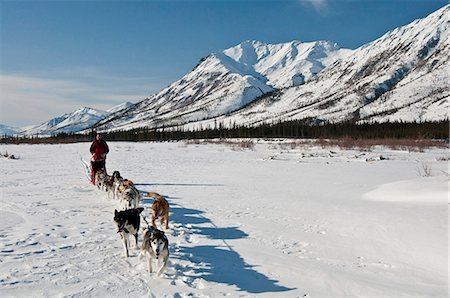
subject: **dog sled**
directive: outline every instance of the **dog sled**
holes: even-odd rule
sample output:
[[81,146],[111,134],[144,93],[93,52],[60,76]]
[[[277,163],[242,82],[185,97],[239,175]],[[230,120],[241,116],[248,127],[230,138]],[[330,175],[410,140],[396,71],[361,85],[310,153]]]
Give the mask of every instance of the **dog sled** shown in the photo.
[[93,170],[92,163],[88,163],[83,157],[80,157],[84,170],[86,177],[90,183],[95,184],[95,175],[97,171],[103,170],[106,174],[106,170],[105,167],[102,167],[94,169]]

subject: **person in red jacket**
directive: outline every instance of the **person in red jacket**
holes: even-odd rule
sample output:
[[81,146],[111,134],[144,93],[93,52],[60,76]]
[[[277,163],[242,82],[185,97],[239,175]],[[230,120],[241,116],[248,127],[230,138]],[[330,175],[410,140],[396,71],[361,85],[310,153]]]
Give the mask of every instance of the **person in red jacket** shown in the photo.
[[101,134],[97,133],[93,142],[91,145],[90,150],[91,155],[92,153],[91,163],[92,175],[91,180],[92,184],[95,184],[95,175],[98,170],[102,169],[106,172],[105,164],[106,156],[109,152],[109,148],[107,144],[103,139]]

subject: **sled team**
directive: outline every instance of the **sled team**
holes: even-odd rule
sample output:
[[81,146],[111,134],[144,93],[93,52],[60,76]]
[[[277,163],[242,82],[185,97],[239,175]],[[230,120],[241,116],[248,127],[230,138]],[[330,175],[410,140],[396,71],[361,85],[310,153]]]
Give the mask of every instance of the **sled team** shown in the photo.
[[[114,210],[114,220],[117,225],[118,229],[117,233],[121,235],[125,256],[129,257],[130,235],[134,236],[134,247],[138,250],[138,234],[140,226],[140,221],[144,208],[139,206],[141,195],[131,180],[125,179],[120,175],[119,171],[114,171],[112,175],[106,174],[105,164],[106,156],[109,151],[107,144],[102,138],[100,134],[97,134],[95,139],[91,146],[90,151],[92,155],[91,164],[91,172],[92,170],[91,182],[100,189],[108,193],[108,198],[112,194],[113,198],[119,199],[124,205],[124,210]],[[155,259],[160,267],[157,271],[158,276],[164,271],[167,265],[169,256],[168,240],[164,232],[156,228],[156,220],[159,219],[161,227],[168,229],[169,215],[169,205],[166,199],[157,193],[148,191],[147,196],[155,199],[152,206],[152,219],[150,225],[144,217],[142,217],[146,224],[143,228],[144,235],[143,242],[140,249],[139,257],[147,257],[148,271],[152,273],[152,260]]]

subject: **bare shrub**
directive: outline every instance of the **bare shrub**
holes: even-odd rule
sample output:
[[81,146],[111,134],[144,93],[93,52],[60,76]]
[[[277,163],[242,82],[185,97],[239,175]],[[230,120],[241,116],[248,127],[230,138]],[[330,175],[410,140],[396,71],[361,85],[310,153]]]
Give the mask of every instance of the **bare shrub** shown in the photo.
[[253,150],[255,146],[255,142],[251,139],[240,140],[224,139],[207,139],[201,140],[197,139],[194,139],[190,140],[186,140],[183,142],[187,145],[203,145],[210,144],[221,145],[225,145],[231,147],[232,150],[239,151],[249,149],[249,150]]
[[417,164],[417,169],[419,176],[424,177],[430,177],[431,175],[432,170],[430,165],[429,164],[422,161],[421,162]]
[[437,158],[437,161],[450,161],[450,156],[445,156]]
[[315,140],[315,144],[319,146],[323,149],[327,148],[328,147],[333,146],[333,144],[331,143],[338,141],[336,140],[332,140],[320,138]]
[[6,151],[4,152],[6,153],[1,153],[1,156],[5,158],[6,159],[19,159],[19,157],[14,155],[15,154],[11,154]]
[[306,139],[298,139],[296,140],[290,141],[286,143],[283,143],[279,145],[280,149],[285,150],[289,150],[302,149],[308,146],[316,144],[316,140]]
[[349,149],[372,150],[373,147],[378,146],[384,146],[390,149],[395,150],[404,150],[412,152],[422,152],[427,149],[435,147],[442,148],[448,147],[446,146],[448,145],[444,142],[428,139],[398,139],[394,138],[376,139],[357,139],[349,137],[345,137],[338,139],[318,139],[315,141],[316,145],[320,146],[323,148],[335,146],[345,149]]
[[293,149],[291,145],[291,143],[288,143],[282,142],[278,144],[279,149],[282,150],[286,150]]
[[248,149],[250,150],[254,150],[255,145],[254,141],[250,140],[242,140],[242,141],[235,143],[233,143],[232,148],[234,150],[244,150]]
[[291,141],[284,143],[280,143],[279,147],[283,150],[294,150],[302,146],[303,142],[299,140],[295,140],[297,141]]
[[198,139],[186,139],[188,140],[184,140],[184,143],[187,145],[197,144],[196,145],[200,144],[200,140]]
[[[341,137],[343,138],[329,139],[322,138],[314,139],[300,139],[287,141],[279,140],[264,140],[267,141],[272,141],[269,146],[269,149],[275,150],[279,149],[288,151],[311,145],[318,146],[323,149],[327,149],[331,147],[335,147],[343,149],[352,149],[364,151],[371,151],[376,146],[383,146],[393,150],[403,150],[411,152],[422,152],[430,148],[447,148],[448,144],[443,141],[428,139],[400,139],[394,138],[372,139],[361,139],[349,137]],[[235,140],[237,139],[189,139],[182,142],[187,145],[195,144],[195,145],[218,144],[230,146],[234,150],[242,150],[247,149],[254,150],[255,144],[255,140],[251,139]]]
[[273,143],[272,142],[269,146],[269,149],[273,150],[277,150],[277,145]]
[[289,145],[290,149],[294,150],[295,149],[296,149],[301,146],[302,146],[302,143],[299,141],[292,141],[294,142],[290,142]]

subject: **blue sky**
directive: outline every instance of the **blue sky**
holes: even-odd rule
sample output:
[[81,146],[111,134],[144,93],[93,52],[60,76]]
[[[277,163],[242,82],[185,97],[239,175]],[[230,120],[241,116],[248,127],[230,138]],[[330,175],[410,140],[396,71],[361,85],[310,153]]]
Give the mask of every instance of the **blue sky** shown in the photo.
[[12,126],[20,126],[40,123],[83,106],[106,109],[126,101],[136,102],[166,86],[192,69],[203,56],[235,45],[247,39],[254,39],[269,43],[287,42],[295,39],[303,41],[328,40],[335,41],[342,47],[354,49],[377,38],[392,29],[423,17],[445,5],[449,1],[431,0],[312,0],[272,1],[259,0],[241,1],[196,1],[192,0],[164,1],[0,1],[1,37],[1,104],[0,123]]

